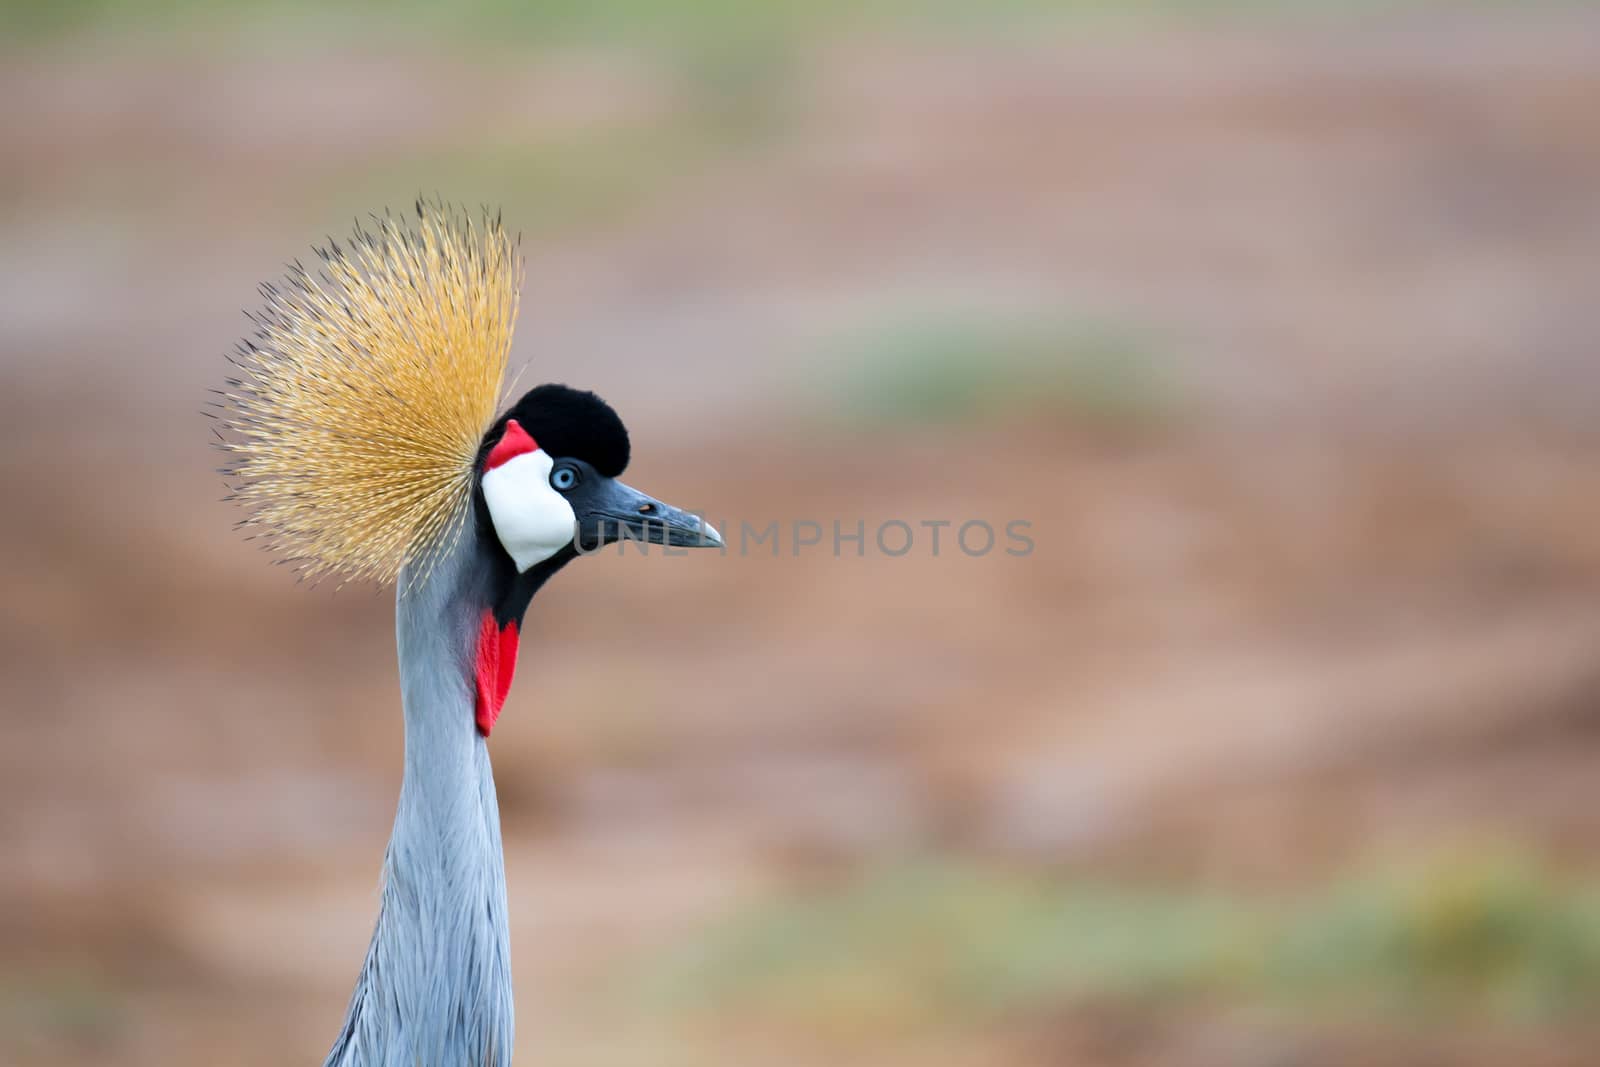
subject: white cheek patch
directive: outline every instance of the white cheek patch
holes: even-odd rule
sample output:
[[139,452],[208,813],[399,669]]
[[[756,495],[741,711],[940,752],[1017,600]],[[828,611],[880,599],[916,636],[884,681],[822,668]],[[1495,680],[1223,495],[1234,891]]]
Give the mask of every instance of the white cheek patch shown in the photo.
[[575,514],[569,502],[548,484],[553,461],[542,449],[516,456],[485,472],[480,483],[498,539],[521,572],[554,555],[572,541],[575,530]]

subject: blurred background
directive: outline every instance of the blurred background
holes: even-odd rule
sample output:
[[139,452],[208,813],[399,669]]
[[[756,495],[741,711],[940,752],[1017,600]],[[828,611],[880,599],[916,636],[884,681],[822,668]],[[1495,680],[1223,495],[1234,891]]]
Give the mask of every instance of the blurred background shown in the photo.
[[[1600,1032],[1600,293],[1600,12],[1581,4],[938,0],[322,4],[287,0],[6,0],[0,7],[0,574],[0,1063],[149,1065],[319,1063],[334,1035],[370,933],[402,746],[388,591],[299,587],[233,532],[201,408],[262,282],[364,212],[430,195],[498,206],[523,234],[528,276],[514,354],[524,384],[560,379],[601,391],[634,429],[633,483],[726,524],[784,528],[780,552],[589,560],[552,583],[529,612],[519,679],[492,743],[505,815],[522,1062],[562,1066],[1591,1064]],[[919,538],[907,556],[790,548],[792,522],[909,522]],[[1031,555],[932,553],[925,521],[1031,522]]]

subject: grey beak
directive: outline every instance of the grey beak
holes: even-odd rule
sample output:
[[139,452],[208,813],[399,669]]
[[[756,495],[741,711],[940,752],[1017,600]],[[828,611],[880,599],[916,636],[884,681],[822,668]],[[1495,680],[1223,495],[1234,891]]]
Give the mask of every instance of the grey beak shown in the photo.
[[600,544],[626,539],[675,547],[722,547],[724,542],[719,531],[701,517],[656,500],[618,481],[612,481],[586,521],[580,520],[586,526],[593,522],[593,532]]

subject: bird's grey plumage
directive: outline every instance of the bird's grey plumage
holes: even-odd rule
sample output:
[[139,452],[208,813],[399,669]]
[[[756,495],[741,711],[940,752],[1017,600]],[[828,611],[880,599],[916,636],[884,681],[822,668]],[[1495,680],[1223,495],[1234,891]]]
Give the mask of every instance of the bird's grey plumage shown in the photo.
[[384,867],[379,918],[343,1027],[325,1067],[508,1067],[513,1052],[514,1018],[503,858],[497,800],[486,741],[474,724],[474,655],[478,628],[489,594],[489,574],[476,549],[475,517],[468,509],[467,529],[419,582],[402,572],[397,593],[397,636],[405,726],[405,767],[400,799]]

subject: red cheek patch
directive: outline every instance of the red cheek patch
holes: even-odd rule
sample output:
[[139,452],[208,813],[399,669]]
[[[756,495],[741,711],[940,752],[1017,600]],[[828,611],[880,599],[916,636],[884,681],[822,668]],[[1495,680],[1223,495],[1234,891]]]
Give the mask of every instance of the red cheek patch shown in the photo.
[[519,641],[518,624],[512,620],[502,629],[497,623],[491,610],[485,609],[479,633],[475,674],[476,690],[475,717],[478,730],[484,737],[488,737],[499,715],[509,691],[514,673]]
[[517,456],[533,452],[539,448],[537,444],[515,419],[509,419],[501,437],[491,450],[484,462],[484,471],[492,470]]

